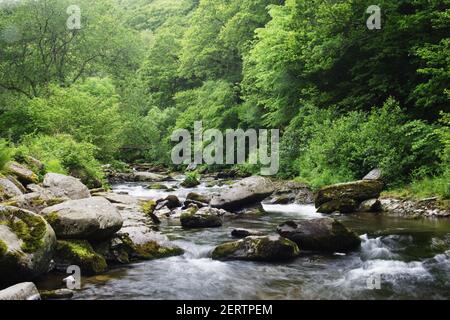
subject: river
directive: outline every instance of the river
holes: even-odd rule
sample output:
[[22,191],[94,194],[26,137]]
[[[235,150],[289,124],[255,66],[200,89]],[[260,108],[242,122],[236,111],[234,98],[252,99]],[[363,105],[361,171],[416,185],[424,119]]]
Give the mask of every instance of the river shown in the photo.
[[[250,228],[273,234],[278,224],[291,219],[308,219],[322,217],[312,205],[264,205],[267,214],[226,221],[220,229],[183,230],[177,220],[164,221],[160,230],[185,251],[184,255],[158,260],[142,262],[113,269],[106,274],[83,279],[83,288],[75,293],[74,299],[450,299],[450,220],[416,219],[397,218],[372,214],[360,214],[336,217],[342,222],[359,234],[362,240],[361,248],[349,254],[316,254],[304,253],[298,258],[288,263],[263,263],[237,261],[225,262],[211,260],[208,255],[217,244],[232,240],[230,233],[233,228]],[[169,193],[162,190],[149,190],[139,183],[114,185],[114,191],[141,197],[153,198],[165,196]],[[221,187],[208,188],[204,183],[194,190],[181,188],[169,194],[177,194],[182,200],[188,192],[220,192]]]

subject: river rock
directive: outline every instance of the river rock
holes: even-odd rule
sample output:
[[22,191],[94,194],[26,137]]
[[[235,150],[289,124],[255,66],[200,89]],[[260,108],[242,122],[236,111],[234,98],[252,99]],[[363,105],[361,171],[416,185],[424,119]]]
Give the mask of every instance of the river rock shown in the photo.
[[261,261],[280,261],[292,259],[298,256],[300,252],[298,245],[288,239],[276,236],[251,236],[234,242],[225,243],[216,247],[212,253],[212,258],[216,260],[238,260]]
[[309,204],[314,203],[314,193],[308,185],[294,181],[274,181],[275,191],[272,196],[268,201],[268,203],[273,204],[289,204],[293,203],[304,204]]
[[41,212],[45,208],[70,200],[69,198],[65,196],[59,197],[50,190],[39,186],[34,184],[31,184],[26,187],[34,192],[20,195],[10,199],[7,202],[7,204],[13,206],[28,210],[37,213]]
[[72,200],[44,209],[41,213],[53,227],[59,239],[103,239],[111,236],[121,229],[123,222],[121,215],[118,211],[109,201],[102,197],[94,197],[86,199]]
[[[172,243],[166,236],[156,232],[157,227],[148,215],[143,212],[140,199],[135,199],[134,203],[130,201],[126,204],[114,204],[119,209],[124,221],[122,229],[110,241],[114,241],[118,236],[125,245],[121,249],[129,250],[128,255],[130,260],[147,260],[156,259],[183,254],[183,250]],[[118,243],[112,243],[111,249],[114,249]]]
[[382,173],[381,169],[373,169],[373,170],[369,172],[366,176],[363,177],[363,180],[381,180],[382,178]]
[[52,290],[48,291],[44,291],[40,292],[40,295],[43,300],[51,300],[64,299],[68,299],[72,298],[74,294],[73,290],[63,288],[63,289]]
[[361,212],[378,212],[382,211],[382,208],[380,200],[376,199],[370,199],[362,202],[359,206],[358,211]]
[[295,242],[301,249],[308,250],[332,252],[344,252],[359,248],[361,241],[358,235],[346,228],[343,224],[336,220],[331,218],[321,218],[317,219],[307,220],[289,221],[278,226],[277,230],[280,235]]
[[39,293],[34,283],[28,282],[23,282],[25,283],[20,283],[0,291],[0,301],[11,300],[9,301],[16,300],[14,301],[27,300],[40,300],[41,298]]
[[231,236],[235,238],[239,238],[240,239],[245,238],[249,236],[261,236],[264,234],[261,232],[256,230],[242,229],[233,229],[231,233]]
[[376,180],[361,180],[357,181],[337,184],[325,187],[319,190],[316,195],[315,204],[319,212],[326,213],[330,213],[337,211],[344,213],[354,212],[362,201],[379,197],[383,187],[383,182]]
[[143,182],[161,182],[171,180],[170,177],[162,175],[149,172],[133,172],[130,177],[132,180],[130,181]]
[[14,207],[6,206],[0,206],[0,281],[7,284],[26,280],[30,280],[48,271],[56,240],[55,234],[53,230],[43,217],[32,212]]
[[0,201],[4,201],[17,196],[21,196],[23,194],[21,190],[12,182],[5,178],[1,178],[0,176]]
[[108,267],[105,258],[96,252],[95,252],[90,243],[84,240],[73,240],[67,241],[59,240],[57,243],[54,259],[56,264],[56,268],[61,272],[65,272],[69,266],[76,265],[80,267],[82,274],[90,275],[102,273],[106,271]]
[[91,197],[88,187],[83,184],[80,180],[73,177],[55,173],[49,173],[44,176],[43,186],[49,189],[58,197],[67,197],[73,200],[83,199]]
[[157,203],[156,210],[160,210],[162,207],[166,207],[171,210],[182,206],[182,204],[176,195],[170,195],[165,198],[166,199],[158,200]]
[[191,200],[197,202],[203,203],[205,204],[209,204],[211,200],[211,197],[207,195],[204,195],[193,192],[192,192],[187,195],[186,200]]
[[32,183],[37,183],[38,181],[38,177],[34,172],[22,165],[16,162],[10,162],[7,166],[7,171],[16,176],[19,181],[23,184],[26,185]]
[[182,213],[180,219],[182,227],[186,229],[199,228],[213,228],[222,226],[223,222],[219,212],[211,208],[204,207],[199,209],[195,207],[192,207]]
[[251,205],[262,200],[274,192],[274,186],[270,179],[258,176],[251,176],[253,177],[246,178],[231,185],[229,189],[222,191],[221,194],[213,197],[210,203],[212,207],[220,208],[228,210],[234,210]]

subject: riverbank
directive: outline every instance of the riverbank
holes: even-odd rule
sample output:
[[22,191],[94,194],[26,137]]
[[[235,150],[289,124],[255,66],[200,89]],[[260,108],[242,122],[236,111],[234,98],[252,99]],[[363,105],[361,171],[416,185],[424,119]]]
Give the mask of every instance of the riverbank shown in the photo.
[[[336,281],[334,272],[328,269],[336,257],[344,257],[347,272],[352,272],[352,264],[366,263],[367,257],[377,260],[394,259],[395,263],[383,262],[391,267],[402,265],[400,273],[408,272],[408,265],[398,264],[411,259],[422,265],[425,260],[445,259],[450,247],[448,218],[433,223],[428,217],[447,217],[433,207],[432,202],[408,203],[382,197],[378,200],[381,205],[381,212],[334,212],[323,214],[313,206],[318,197],[307,185],[291,181],[279,181],[258,177],[240,178],[227,173],[205,174],[197,182],[195,176],[172,173],[159,169],[155,172],[134,170],[115,174],[111,191],[99,189],[91,190],[72,177],[52,174],[45,175],[41,184],[30,170],[15,163],[16,177],[24,181],[19,193],[0,204],[3,219],[6,213],[18,219],[16,212],[20,212],[20,220],[35,234],[32,224],[24,216],[30,216],[49,230],[40,237],[45,237],[45,245],[23,248],[25,241],[29,236],[19,233],[9,224],[0,233],[7,245],[0,260],[3,271],[11,264],[11,249],[21,247],[28,257],[40,257],[40,267],[31,265],[15,282],[34,280],[44,298],[66,298],[72,294],[76,298],[111,298],[105,290],[118,290],[120,298],[173,298],[168,294],[188,298],[173,291],[180,286],[161,274],[157,266],[171,270],[175,264],[185,265],[188,271],[198,273],[189,280],[177,279],[180,283],[193,288],[197,287],[193,280],[205,274],[221,278],[220,268],[227,270],[234,264],[245,270],[248,265],[257,266],[264,265],[275,274],[266,276],[275,280],[290,275],[282,272],[290,265],[294,274],[308,271],[304,264],[311,258],[326,261],[330,281]],[[136,280],[143,281],[149,274],[141,269],[142,276],[133,272],[141,267],[156,270],[158,279],[152,278],[166,288],[167,295],[154,291],[140,294],[135,290]],[[61,282],[69,265],[81,266],[83,286],[81,290],[67,292]],[[361,181],[337,186],[330,186],[331,190],[349,189],[355,197],[353,184],[359,186]],[[337,241],[330,238],[334,225],[345,231]],[[285,290],[286,297],[299,298],[321,298],[311,294],[292,294]],[[216,291],[209,294],[223,298],[237,298],[229,293]],[[418,244],[421,249],[420,254],[411,257],[409,251]],[[407,241],[405,254],[399,254],[401,243]],[[380,196],[377,190],[375,194],[363,192],[366,198]],[[217,278],[216,288],[228,289]],[[268,287],[261,286],[261,297],[266,296]],[[305,232],[311,233],[312,239],[299,236]],[[242,297],[259,298],[240,291]],[[388,290],[390,294],[401,296],[400,291]],[[448,272],[447,266],[440,266],[439,272]],[[277,296],[282,297],[284,288],[280,286]],[[356,293],[351,289],[346,294],[351,297]],[[311,277],[317,277],[317,265]],[[390,254],[378,256],[380,250]],[[262,281],[258,276],[250,281]],[[11,232],[18,238],[13,242]],[[192,298],[201,296],[192,292]],[[377,182],[361,182],[370,185]],[[413,221],[402,217],[414,217]],[[187,178],[192,185],[186,186]]]

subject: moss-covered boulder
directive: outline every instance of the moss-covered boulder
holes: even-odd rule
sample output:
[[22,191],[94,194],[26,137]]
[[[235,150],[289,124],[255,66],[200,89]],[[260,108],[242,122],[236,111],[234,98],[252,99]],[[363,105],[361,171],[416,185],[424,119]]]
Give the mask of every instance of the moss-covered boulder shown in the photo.
[[345,252],[356,249],[360,246],[361,241],[357,234],[351,231],[338,221],[331,218],[321,218],[317,219],[307,220],[289,221],[278,226],[277,230],[280,235],[281,236],[291,240],[297,244],[304,250],[322,251],[329,252]]
[[299,247],[295,243],[288,239],[276,236],[250,236],[238,241],[225,243],[216,247],[212,253],[212,258],[216,260],[237,260],[260,261],[282,261],[292,259],[298,256],[300,252]]
[[192,192],[188,194],[186,198],[187,200],[191,200],[193,201],[202,203],[207,204],[211,201],[211,197],[204,195]]
[[0,176],[0,201],[4,201],[17,196],[21,196],[23,194],[21,190],[12,182],[5,178],[1,178]]
[[344,213],[353,212],[357,209],[359,204],[364,201],[370,199],[377,198],[379,197],[384,185],[380,180],[361,180],[357,181],[337,184],[325,187],[319,190],[316,195],[315,202],[315,207],[321,209],[318,211],[325,213],[336,211]]
[[233,184],[227,189],[221,192],[221,194],[213,197],[210,203],[212,207],[225,209],[228,210],[236,210],[246,206],[250,206],[261,201],[274,192],[275,188],[270,179],[258,176],[251,176],[253,177],[246,178]]
[[79,239],[98,240],[110,237],[122,228],[123,222],[122,217],[117,209],[109,201],[102,197],[93,197],[85,199],[67,201],[57,205],[46,208],[41,213],[51,225],[55,231],[58,239]]
[[318,212],[326,214],[330,214],[336,212],[342,213],[344,214],[348,213],[352,213],[356,211],[358,207],[358,202],[352,199],[337,199],[330,201],[323,204],[317,208]]
[[210,228],[221,227],[223,223],[221,216],[219,216],[219,211],[215,209],[206,207],[199,209],[195,207],[191,207],[186,210],[181,214],[180,219],[182,227],[186,229],[201,228]]
[[7,171],[16,177],[21,183],[25,185],[38,182],[38,177],[34,172],[23,165],[20,164],[16,162],[10,162],[7,166]]
[[188,175],[185,179],[181,184],[182,187],[187,188],[193,188],[199,185],[200,185],[200,181],[193,175]]
[[382,206],[380,200],[376,199],[370,199],[362,202],[359,206],[357,210],[359,212],[381,212],[382,210]]
[[53,230],[43,217],[32,212],[15,207],[5,206],[0,206],[0,283],[11,283],[30,280],[48,271],[53,254],[56,238]]
[[104,257],[96,252],[88,241],[84,240],[58,240],[57,243],[54,259],[58,270],[65,272],[68,266],[72,265],[76,265],[80,267],[83,274],[87,274],[89,275],[103,273],[109,268]]
[[174,246],[165,246],[161,244],[156,241],[150,241],[143,244],[134,244],[133,247],[134,251],[131,255],[131,257],[140,260],[151,260],[164,258],[174,256],[182,255],[184,252],[181,248]]

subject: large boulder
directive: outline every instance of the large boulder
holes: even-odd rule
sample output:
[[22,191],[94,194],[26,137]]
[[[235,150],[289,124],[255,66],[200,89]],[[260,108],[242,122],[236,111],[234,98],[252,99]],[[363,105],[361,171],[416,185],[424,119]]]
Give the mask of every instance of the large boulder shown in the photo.
[[360,245],[361,241],[358,235],[346,228],[343,224],[336,220],[331,218],[321,218],[317,219],[307,220],[289,221],[278,226],[277,230],[280,235],[295,242],[303,250],[307,250],[331,252],[346,252],[358,248]]
[[129,196],[109,196],[108,198],[115,200],[114,206],[119,210],[124,221],[121,230],[113,237],[95,245],[94,249],[98,252],[105,256],[108,262],[115,263],[127,263],[127,261],[156,259],[183,254],[183,250],[175,245],[166,236],[154,231],[158,228],[152,221],[151,215],[147,214],[153,211],[156,205],[156,201],[151,200],[143,203],[139,199]]
[[0,176],[0,201],[4,201],[17,196],[21,196],[23,194],[21,190],[12,182],[5,178],[1,178]]
[[316,195],[315,205],[319,212],[328,213],[335,211],[346,213],[356,211],[357,207],[362,201],[379,197],[384,185],[380,180],[361,180],[357,181],[337,184],[325,187],[319,190]]
[[85,199],[67,201],[57,205],[46,208],[41,213],[52,226],[56,233],[58,239],[90,239],[95,240],[107,238],[111,236],[121,229],[123,222],[122,218],[119,212],[109,201],[102,197],[94,197]]
[[56,240],[55,234],[53,230],[43,217],[32,212],[14,207],[6,206],[0,206],[0,283],[13,283],[32,279],[48,271]]
[[38,181],[38,177],[34,172],[22,165],[16,162],[10,162],[7,167],[7,171],[8,171],[16,177],[19,181],[25,185],[32,183],[37,183]]
[[104,257],[96,252],[94,250],[89,242],[85,240],[71,240],[69,241],[59,240],[58,239],[54,258],[57,270],[65,272],[69,266],[76,265],[80,267],[82,274],[90,275],[104,272],[108,269],[107,263]]
[[184,229],[201,228],[210,228],[221,227],[223,223],[221,216],[223,215],[223,212],[217,209],[205,207],[199,209],[193,206],[186,210],[182,213],[180,218],[181,224]]
[[51,190],[56,197],[67,197],[73,200],[83,199],[91,197],[88,187],[81,183],[80,180],[73,177],[55,173],[49,173],[44,176],[43,186]]
[[295,243],[288,239],[276,236],[250,236],[238,241],[225,243],[216,247],[212,253],[212,258],[218,260],[237,260],[260,261],[280,261],[292,259],[298,256],[300,252],[299,247]]
[[41,298],[37,288],[33,283],[29,282],[20,283],[0,291],[0,301],[9,300],[9,301],[32,300],[40,300]]
[[222,208],[228,210],[234,210],[251,205],[262,200],[274,192],[274,186],[270,179],[258,176],[251,176],[253,177],[246,178],[230,186],[230,188],[224,191],[219,195],[213,197],[210,203],[211,207]]
[[38,213],[47,207],[51,206],[70,200],[68,197],[64,196],[60,197],[54,194],[51,190],[34,184],[31,184],[26,187],[33,192],[20,195],[10,199],[6,203],[9,205],[17,207],[28,210],[33,212]]

